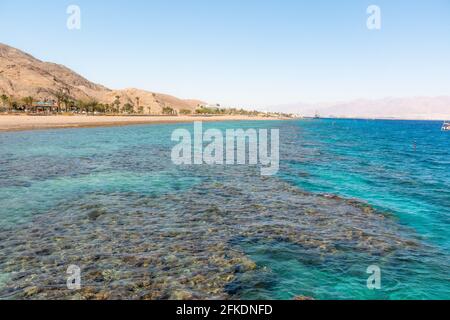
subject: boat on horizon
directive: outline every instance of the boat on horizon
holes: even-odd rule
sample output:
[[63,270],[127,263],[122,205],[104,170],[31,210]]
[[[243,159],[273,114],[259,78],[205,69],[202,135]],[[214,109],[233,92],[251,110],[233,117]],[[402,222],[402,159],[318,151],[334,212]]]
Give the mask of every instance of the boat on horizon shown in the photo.
[[450,121],[444,121],[444,122],[441,129],[443,131],[450,131]]

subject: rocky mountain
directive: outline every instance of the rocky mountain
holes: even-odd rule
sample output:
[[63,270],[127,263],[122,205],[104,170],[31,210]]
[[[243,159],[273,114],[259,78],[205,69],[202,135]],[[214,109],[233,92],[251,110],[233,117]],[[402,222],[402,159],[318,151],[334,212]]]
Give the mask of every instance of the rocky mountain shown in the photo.
[[145,113],[152,113],[156,114],[161,113],[164,107],[170,107],[178,111],[184,109],[195,110],[199,104],[204,104],[204,102],[197,100],[184,100],[165,94],[155,93],[137,89],[112,90],[100,85],[91,82],[80,75],[64,66],[53,63],[41,61],[28,54],[9,46],[0,43],[0,95],[4,94],[11,97],[18,99],[31,96],[37,99],[56,99],[56,95],[60,92],[66,92],[73,99],[88,101],[94,100],[100,103],[111,104],[118,98],[122,106],[127,103],[133,104],[137,112],[138,105],[143,107]]

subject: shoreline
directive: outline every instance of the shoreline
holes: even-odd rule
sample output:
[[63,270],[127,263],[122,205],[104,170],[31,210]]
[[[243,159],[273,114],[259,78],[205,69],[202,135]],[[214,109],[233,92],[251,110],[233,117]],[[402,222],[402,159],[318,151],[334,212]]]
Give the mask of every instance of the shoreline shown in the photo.
[[52,115],[48,116],[12,115],[0,115],[0,133],[9,132],[39,130],[56,129],[80,128],[108,127],[137,125],[156,124],[189,123],[197,121],[208,122],[233,121],[262,121],[285,120],[289,118],[276,118],[256,116],[233,116],[229,115],[223,116],[116,116],[94,115],[90,116],[82,115]]
[[[399,117],[346,117],[321,117],[317,119],[328,120],[363,120],[384,121],[422,121],[439,122],[446,121],[446,117],[442,117],[438,118],[439,117],[431,118],[422,118],[418,117],[414,118],[413,117],[409,118],[403,117],[405,118]],[[312,117],[305,117],[302,119],[311,119],[313,120],[317,118]]]

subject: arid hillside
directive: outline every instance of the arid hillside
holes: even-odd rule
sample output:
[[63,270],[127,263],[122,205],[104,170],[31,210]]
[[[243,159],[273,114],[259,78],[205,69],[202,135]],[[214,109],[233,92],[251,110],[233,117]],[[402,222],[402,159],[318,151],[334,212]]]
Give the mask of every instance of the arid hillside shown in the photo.
[[177,111],[185,109],[194,110],[204,102],[197,100],[184,100],[168,95],[136,89],[112,90],[98,84],[93,83],[64,66],[39,60],[30,55],[19,50],[0,43],[0,95],[4,94],[15,99],[21,99],[27,97],[32,97],[37,100],[55,99],[63,93],[72,99],[86,101],[97,101],[98,103],[109,104],[119,103],[123,106],[128,103],[137,111],[140,106],[144,113],[152,113],[157,114],[161,113],[164,107],[170,107]]

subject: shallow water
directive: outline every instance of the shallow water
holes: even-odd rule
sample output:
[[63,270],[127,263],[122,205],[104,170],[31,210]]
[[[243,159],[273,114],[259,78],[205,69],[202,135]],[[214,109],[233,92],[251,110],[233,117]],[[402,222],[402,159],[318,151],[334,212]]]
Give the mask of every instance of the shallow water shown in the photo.
[[[441,299],[450,298],[449,255],[450,236],[445,231],[450,223],[450,135],[439,131],[441,125],[436,122],[317,120],[318,121],[236,122],[203,124],[207,128],[280,128],[281,168],[277,177],[262,177],[256,166],[174,166],[170,160],[172,130],[193,127],[189,124],[136,126],[113,128],[73,129],[7,133],[0,134],[0,298],[149,299],[192,298],[291,299],[296,296],[307,296],[319,299]],[[66,269],[72,263],[82,268],[82,291],[66,290]],[[367,267],[376,264],[382,269],[382,289],[374,291],[367,289]]]

